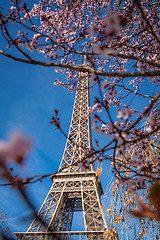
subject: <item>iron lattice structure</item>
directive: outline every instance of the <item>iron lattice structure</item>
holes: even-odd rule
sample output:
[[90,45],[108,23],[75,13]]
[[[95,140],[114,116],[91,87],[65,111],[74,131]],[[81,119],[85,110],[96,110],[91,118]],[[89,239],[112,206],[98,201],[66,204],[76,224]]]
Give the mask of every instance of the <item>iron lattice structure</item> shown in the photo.
[[[100,198],[103,192],[101,184],[97,179],[93,162],[87,172],[83,172],[79,164],[83,158],[84,151],[91,149],[91,141],[90,118],[86,117],[88,112],[89,102],[89,98],[88,77],[82,72],[79,77],[70,127],[69,133],[61,163],[59,169],[58,174],[51,176],[53,184],[36,217],[30,226],[27,232],[23,233],[16,233],[18,239],[64,239],[62,240],[71,239],[89,239],[98,240],[105,239],[105,231],[107,230],[107,226],[103,210],[101,205]],[[84,224],[85,228],[84,231],[71,231],[73,216],[75,211],[83,211]],[[115,237],[111,239],[119,239]]]

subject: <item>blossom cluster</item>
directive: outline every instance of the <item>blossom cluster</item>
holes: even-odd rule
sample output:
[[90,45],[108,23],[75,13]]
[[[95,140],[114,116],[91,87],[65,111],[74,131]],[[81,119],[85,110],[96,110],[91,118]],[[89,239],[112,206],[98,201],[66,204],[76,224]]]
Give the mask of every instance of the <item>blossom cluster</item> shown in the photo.
[[14,162],[16,164],[22,165],[31,148],[31,140],[30,138],[25,136],[18,132],[14,132],[10,137],[9,141],[7,142],[4,141],[0,141],[0,168],[1,176],[8,180],[9,182],[12,186],[12,188],[16,186],[20,186],[21,187],[28,182],[29,182],[29,179],[23,179],[19,176],[21,175],[12,176],[12,168],[8,169],[10,165],[11,162]]

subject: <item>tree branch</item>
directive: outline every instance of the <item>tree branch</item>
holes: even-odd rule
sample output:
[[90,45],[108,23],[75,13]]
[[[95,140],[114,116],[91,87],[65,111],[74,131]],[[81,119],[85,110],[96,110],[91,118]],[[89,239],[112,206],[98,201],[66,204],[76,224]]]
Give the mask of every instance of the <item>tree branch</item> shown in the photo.
[[0,49],[0,54],[1,54],[16,61],[25,63],[29,64],[42,66],[47,67],[57,67],[69,69],[74,70],[81,72],[94,73],[101,76],[118,77],[124,77],[122,78],[129,77],[148,77],[159,76],[160,74],[160,70],[155,71],[151,71],[145,72],[147,71],[139,72],[130,72],[126,73],[118,72],[106,72],[92,69],[84,67],[81,65],[75,65],[65,64],[53,62],[49,63],[50,62],[42,62],[31,59],[32,60],[27,60],[13,56],[1,50]]
[[160,90],[159,92],[153,99],[148,107],[142,114],[143,115],[140,115],[134,123],[130,125],[130,127],[126,130],[129,131],[137,125],[137,124],[143,117],[144,116],[149,112],[154,104],[160,97]]
[[148,26],[152,34],[159,43],[160,43],[160,39],[156,34],[153,29],[152,26],[145,15],[144,11],[143,10],[139,1],[140,0],[134,0],[141,13],[143,19],[144,19]]

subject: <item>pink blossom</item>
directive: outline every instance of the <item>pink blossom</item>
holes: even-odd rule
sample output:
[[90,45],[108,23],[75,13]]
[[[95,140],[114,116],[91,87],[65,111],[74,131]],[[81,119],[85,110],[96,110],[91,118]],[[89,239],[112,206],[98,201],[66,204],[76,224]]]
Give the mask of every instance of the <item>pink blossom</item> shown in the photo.
[[119,16],[118,12],[115,12],[103,17],[103,21],[105,25],[105,31],[107,35],[110,34],[108,35],[113,34],[117,34],[120,30],[121,29],[121,25]]
[[129,180],[128,185],[129,190],[133,192],[134,190],[135,192],[135,190],[140,188],[141,189],[145,188],[146,184],[145,186],[145,178],[141,176],[138,177],[133,179],[131,179]]
[[9,142],[5,142],[1,141],[0,144],[0,161],[6,162],[7,161],[10,159],[11,160],[13,160],[19,164],[21,164],[28,153],[31,147],[31,142],[30,138],[24,136],[20,133],[18,132],[16,132],[11,135]]
[[131,192],[136,190],[137,186],[137,181],[135,179],[131,179],[130,181],[129,179],[128,186],[128,187]]
[[113,90],[112,88],[108,90],[110,91],[104,94],[105,99],[106,98],[109,98],[110,99],[116,96],[118,96],[118,94],[115,90],[114,92],[114,88]]
[[49,37],[46,37],[45,41],[48,42],[49,41]]
[[150,132],[149,133],[153,131],[152,127],[150,126],[149,126],[145,128],[146,132]]
[[129,115],[127,111],[125,110],[126,111],[120,110],[118,112],[117,118],[124,119],[124,120],[128,119]]
[[121,135],[126,141],[129,137],[129,134],[127,132],[123,131],[121,134]]
[[17,175],[13,177],[13,178],[9,180],[9,183],[12,185],[11,188],[12,189],[18,186],[19,187],[23,187],[23,189],[26,189],[27,188],[27,184],[24,183],[26,183],[26,179],[21,178],[19,174],[17,174]]
[[105,130],[102,128],[98,126],[94,126],[94,131],[97,133],[103,134],[101,135],[104,136]]
[[110,122],[108,128],[109,131],[113,131],[114,130],[114,126],[113,126],[112,122]]
[[114,123],[117,128],[121,128],[122,126],[120,122],[118,121],[117,121]]
[[151,165],[152,163],[152,159],[148,157],[144,159],[144,161],[147,165]]
[[90,165],[88,161],[86,160],[84,160],[80,162],[79,167],[80,167],[82,172],[87,172],[89,169]]
[[147,118],[147,121],[151,128],[153,131],[153,129],[155,126],[155,121],[153,117],[151,116]]
[[0,143],[0,162],[3,162],[7,160],[9,155],[9,147],[7,143],[2,141]]
[[133,109],[129,108],[127,108],[126,111],[128,114],[130,118],[135,112]]
[[[60,63],[62,68],[56,72],[61,72],[67,77],[66,82],[56,80],[56,84],[72,92],[76,89],[77,70],[82,67],[84,71],[89,72],[94,69],[96,74],[92,73],[89,79],[92,86],[97,84],[98,76],[100,85],[104,94],[95,105],[82,113],[86,118],[95,112],[106,111],[109,118],[102,114],[101,117],[94,118],[93,124],[95,131],[102,134],[106,133],[112,137],[113,141],[117,140],[125,146],[127,153],[127,143],[129,151],[125,157],[129,159],[129,154],[132,153],[132,159],[137,161],[131,163],[128,167],[139,175],[143,174],[155,176],[158,169],[147,155],[147,149],[152,141],[159,139],[154,139],[155,131],[159,124],[158,117],[159,113],[158,99],[156,95],[159,78],[156,72],[160,65],[158,42],[158,21],[156,21],[158,12],[156,4],[142,4],[142,7],[153,30],[154,34],[149,30],[147,25],[139,12],[138,8],[131,5],[131,1],[126,1],[125,6],[121,5],[118,11],[115,11],[116,7],[113,0],[113,12],[106,14],[106,12],[112,5],[111,1],[75,1],[71,5],[66,1],[62,0],[50,1],[41,0],[26,6],[23,0],[10,0],[12,5],[7,15],[2,13],[0,19],[2,33],[9,47],[15,47],[20,51],[24,47],[32,52],[36,50],[42,55],[40,59],[33,55],[27,51],[29,62],[34,63],[30,59],[38,60],[37,64],[43,65],[57,63],[57,68]],[[12,160],[15,162],[21,163],[28,152],[30,146],[29,142],[15,143],[15,140],[10,140],[9,143],[0,142],[0,163]],[[149,105],[141,114],[137,112],[142,110],[138,106],[136,111],[128,107],[134,105],[133,98],[137,96],[140,102],[144,98],[151,98]],[[147,89],[147,96],[144,91],[139,88],[145,86],[140,84],[145,81],[156,84],[154,88]],[[114,112],[115,108],[119,110],[117,114],[118,122],[108,126],[107,121],[114,122]],[[87,54],[87,66],[80,65],[84,54]],[[11,26],[12,21],[17,25],[14,32]],[[104,141],[106,153],[110,146]],[[120,154],[124,154],[124,148],[118,148]],[[124,141],[131,136],[131,144]],[[124,74],[126,72],[130,80],[128,81]],[[143,123],[147,121],[147,127],[143,127]],[[98,92],[92,91],[96,98]],[[134,66],[130,68],[129,65],[134,63]],[[150,132],[151,134],[146,135],[146,131]],[[106,60],[101,58],[106,56]],[[147,135],[146,140],[142,140]],[[128,121],[131,116],[132,120]]]
[[16,9],[16,7],[12,6],[9,8],[12,10]]
[[89,80],[93,86],[96,82],[96,78],[97,78],[95,74],[93,72],[89,78]]
[[122,138],[119,133],[115,133],[114,136],[117,141],[121,143],[125,142],[124,141]]
[[26,137],[25,137],[20,133],[17,132],[17,133],[12,134],[10,140],[10,155],[9,153],[10,158],[14,160],[18,163],[21,164],[24,158],[25,158],[29,151],[31,147],[31,142],[30,138]]
[[117,148],[117,155],[124,155],[125,153],[125,147],[123,146],[121,146]]
[[96,25],[94,20],[92,23],[92,24],[88,29],[90,36],[93,37],[96,31]]
[[142,171],[144,167],[144,163],[143,159],[138,159],[135,163],[135,165],[137,169],[138,172],[141,172]]
[[110,86],[109,81],[105,80],[102,86],[102,91],[103,91]]
[[155,157],[156,160],[160,162],[160,154],[156,154]]
[[144,150],[145,150],[149,147],[147,142],[145,141],[139,141],[137,144],[138,148]]
[[116,55],[117,52],[112,48],[110,47],[104,46],[100,44],[94,44],[93,47],[93,49],[95,53],[99,53],[102,57],[105,57],[111,55]]
[[138,188],[143,189],[146,187],[145,182],[145,177],[140,176],[136,178],[137,184],[138,184]]
[[129,108],[128,108],[124,110],[119,110],[118,113],[117,118],[120,118],[125,120],[132,116],[135,112],[133,109]]

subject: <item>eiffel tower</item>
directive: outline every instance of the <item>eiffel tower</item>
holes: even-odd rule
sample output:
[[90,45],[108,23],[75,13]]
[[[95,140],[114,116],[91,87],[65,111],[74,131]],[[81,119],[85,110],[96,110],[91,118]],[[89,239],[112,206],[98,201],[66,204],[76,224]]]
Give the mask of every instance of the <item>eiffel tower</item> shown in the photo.
[[[103,193],[103,191],[100,180],[96,175],[94,165],[92,162],[85,172],[80,165],[81,159],[83,161],[84,151],[90,150],[92,146],[91,139],[90,117],[86,117],[89,105],[89,93],[88,78],[85,73],[80,73],[78,83],[72,116],[68,137],[58,173],[51,176],[53,183],[50,190],[37,215],[26,232],[15,233],[18,239],[42,239],[46,240],[57,239],[64,240],[81,239],[94,240],[109,239],[104,235],[108,230],[103,210],[101,204],[100,198]],[[84,231],[73,231],[71,230],[73,219],[73,214],[78,211],[83,211],[84,227]],[[119,238],[114,235],[111,239],[117,240]]]

